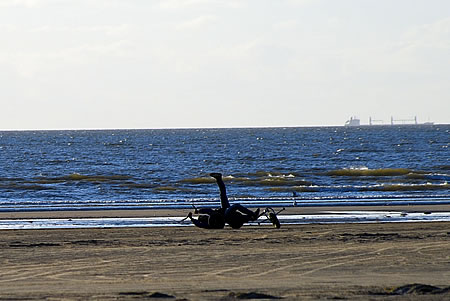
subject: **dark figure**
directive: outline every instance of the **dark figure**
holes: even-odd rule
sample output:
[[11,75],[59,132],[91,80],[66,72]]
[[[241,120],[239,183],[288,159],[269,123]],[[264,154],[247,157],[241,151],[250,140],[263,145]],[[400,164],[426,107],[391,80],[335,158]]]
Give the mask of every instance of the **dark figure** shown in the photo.
[[223,229],[225,225],[224,215],[224,211],[222,208],[214,209],[208,208],[196,209],[195,207],[195,212],[200,214],[197,219],[192,217],[192,212],[189,213],[187,217],[189,218],[194,225],[200,228],[209,229]]
[[259,216],[259,208],[254,212],[250,210],[239,204],[230,205],[227,197],[226,188],[222,178],[222,174],[218,173],[211,173],[210,176],[216,179],[216,181],[219,187],[220,193],[221,207],[224,211],[224,218],[225,222],[229,224],[232,228],[237,229],[241,228],[246,222],[257,220]]
[[222,178],[222,174],[218,173],[211,173],[210,176],[215,178],[219,187],[220,192],[221,208],[215,209],[207,208],[199,209],[195,208],[195,212],[200,214],[197,219],[193,218],[191,211],[187,216],[195,226],[206,229],[223,229],[227,222],[233,229],[238,229],[247,222],[257,220],[259,216],[259,208],[254,212],[239,204],[230,205],[227,197],[225,185]]

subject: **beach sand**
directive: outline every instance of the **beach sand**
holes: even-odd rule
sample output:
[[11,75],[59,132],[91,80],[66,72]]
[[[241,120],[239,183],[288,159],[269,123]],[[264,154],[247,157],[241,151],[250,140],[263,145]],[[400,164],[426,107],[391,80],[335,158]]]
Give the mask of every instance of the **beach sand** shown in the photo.
[[[398,287],[418,283],[444,288],[450,286],[450,222],[429,222],[425,223],[404,223],[284,225],[278,230],[268,226],[251,227],[247,226],[240,229],[206,230],[190,227],[33,230],[0,230],[0,300],[87,300],[134,300],[173,296],[173,300],[179,299],[194,300],[225,300],[282,298],[286,300],[346,299],[355,300],[450,300],[450,292],[440,291],[424,294],[428,287],[408,287],[416,293],[406,293],[406,289],[394,291]],[[107,213],[116,216],[140,216],[142,212],[123,212],[115,211]],[[33,217],[45,217],[50,213],[32,213]],[[95,215],[87,212],[78,214],[84,216]],[[68,213],[51,213],[61,216]]]

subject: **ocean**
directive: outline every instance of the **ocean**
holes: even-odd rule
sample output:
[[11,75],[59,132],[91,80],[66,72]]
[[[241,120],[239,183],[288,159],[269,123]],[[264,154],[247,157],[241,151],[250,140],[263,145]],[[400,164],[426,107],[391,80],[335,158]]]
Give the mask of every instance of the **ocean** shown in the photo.
[[408,125],[400,126],[264,128],[197,129],[111,130],[25,131],[0,131],[0,212],[44,210],[93,210],[165,208],[191,208],[192,203],[202,206],[217,206],[219,198],[218,189],[213,179],[207,175],[211,172],[222,172],[231,202],[239,202],[251,207],[268,206],[317,206],[334,204],[350,206],[364,204],[450,204],[450,125]]

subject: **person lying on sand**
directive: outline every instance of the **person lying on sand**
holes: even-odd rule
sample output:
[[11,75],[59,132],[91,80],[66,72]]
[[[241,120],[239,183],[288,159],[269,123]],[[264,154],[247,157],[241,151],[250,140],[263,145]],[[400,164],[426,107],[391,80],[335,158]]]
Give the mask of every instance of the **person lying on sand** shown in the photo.
[[200,228],[209,229],[223,229],[225,225],[224,212],[222,208],[213,209],[209,208],[205,208],[199,209],[195,208],[194,214],[200,214],[197,219],[192,217],[192,212],[189,212],[188,217],[194,225]]
[[260,210],[258,209],[254,212],[239,204],[230,205],[226,192],[226,188],[222,178],[222,173],[211,173],[210,176],[216,179],[220,192],[221,208],[215,209],[195,209],[195,213],[200,213],[201,215],[196,219],[192,217],[192,213],[190,212],[187,217],[198,227],[208,229],[220,229],[224,228],[225,223],[229,224],[232,228],[237,229],[241,228],[246,223],[250,221],[254,221],[258,219]]

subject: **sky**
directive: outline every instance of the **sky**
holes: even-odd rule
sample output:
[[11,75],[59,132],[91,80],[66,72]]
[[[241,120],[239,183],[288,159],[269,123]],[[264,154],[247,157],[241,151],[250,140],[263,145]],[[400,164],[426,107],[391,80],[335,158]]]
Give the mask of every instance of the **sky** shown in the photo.
[[392,115],[396,119],[410,119],[417,116],[419,122],[450,123],[450,1],[445,0],[144,0],[0,0],[0,130],[43,129],[94,129],[301,126],[343,125],[350,116],[357,116],[367,125],[369,117],[389,123]]

